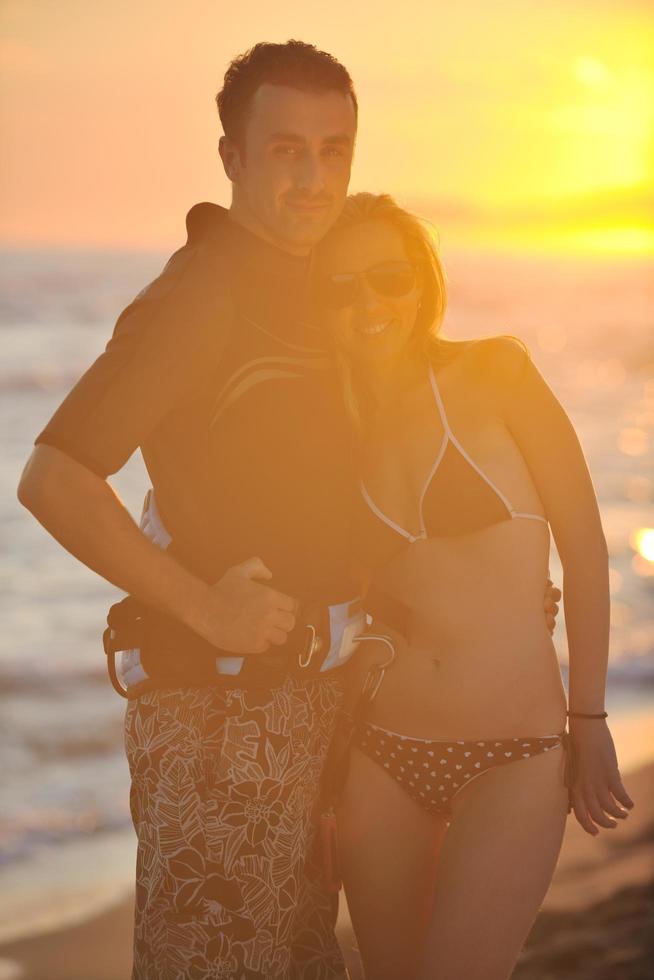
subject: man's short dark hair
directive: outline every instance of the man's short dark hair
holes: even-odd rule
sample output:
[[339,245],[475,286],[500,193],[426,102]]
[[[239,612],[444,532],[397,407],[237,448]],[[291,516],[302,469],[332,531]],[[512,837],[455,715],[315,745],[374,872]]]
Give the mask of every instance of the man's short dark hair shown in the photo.
[[223,86],[216,96],[216,102],[224,134],[243,150],[245,128],[253,97],[260,86],[267,83],[286,86],[303,91],[321,93],[335,90],[351,97],[356,115],[357,103],[352,80],[347,70],[329,53],[319,50],[313,45],[297,40],[290,40],[284,43],[261,42],[233,60],[225,73]]

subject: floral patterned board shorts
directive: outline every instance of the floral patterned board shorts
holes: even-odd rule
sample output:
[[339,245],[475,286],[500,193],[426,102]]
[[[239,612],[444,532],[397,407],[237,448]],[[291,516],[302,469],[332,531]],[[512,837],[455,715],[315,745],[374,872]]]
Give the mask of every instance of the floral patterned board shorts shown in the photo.
[[289,678],[277,689],[262,692],[210,687],[152,691],[129,703],[126,716],[126,750],[132,776],[131,811],[138,838],[133,980],[207,980],[217,978],[288,980],[334,980],[348,977],[334,933],[335,901],[322,886],[317,831],[320,775],[342,700],[341,681],[331,678],[308,681]]

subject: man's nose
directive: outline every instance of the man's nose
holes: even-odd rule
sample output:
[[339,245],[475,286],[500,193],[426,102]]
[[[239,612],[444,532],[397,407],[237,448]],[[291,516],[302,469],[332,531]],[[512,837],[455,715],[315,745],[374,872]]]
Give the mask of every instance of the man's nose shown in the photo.
[[305,154],[299,162],[296,174],[296,184],[298,189],[307,193],[314,195],[323,191],[325,187],[323,165],[322,161],[319,157],[309,154]]

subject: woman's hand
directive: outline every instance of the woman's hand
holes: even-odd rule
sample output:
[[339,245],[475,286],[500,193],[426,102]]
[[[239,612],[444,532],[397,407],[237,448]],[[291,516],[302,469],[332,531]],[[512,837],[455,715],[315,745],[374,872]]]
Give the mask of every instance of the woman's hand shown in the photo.
[[614,829],[617,825],[616,821],[625,819],[634,804],[623,785],[619,771],[612,736],[605,721],[594,719],[570,719],[570,730],[574,760],[574,780],[571,792],[572,807],[576,818],[584,830],[594,837],[599,833],[599,827]]
[[559,610],[559,603],[562,597],[561,590],[553,584],[552,580],[548,577],[544,599],[544,608],[547,628],[550,634],[553,635],[556,625],[556,620]]

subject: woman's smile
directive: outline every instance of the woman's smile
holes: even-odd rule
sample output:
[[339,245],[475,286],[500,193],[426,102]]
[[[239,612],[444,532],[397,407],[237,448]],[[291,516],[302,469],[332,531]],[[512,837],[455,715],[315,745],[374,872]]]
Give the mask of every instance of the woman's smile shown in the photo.
[[391,318],[383,321],[364,324],[360,324],[355,328],[358,332],[367,337],[371,337],[378,336],[384,332],[387,328],[393,324],[393,319]]
[[386,221],[366,220],[333,235],[321,252],[319,263],[321,314],[323,325],[366,371],[386,370],[401,359],[406,351],[415,326],[421,290],[415,268],[401,233]]

